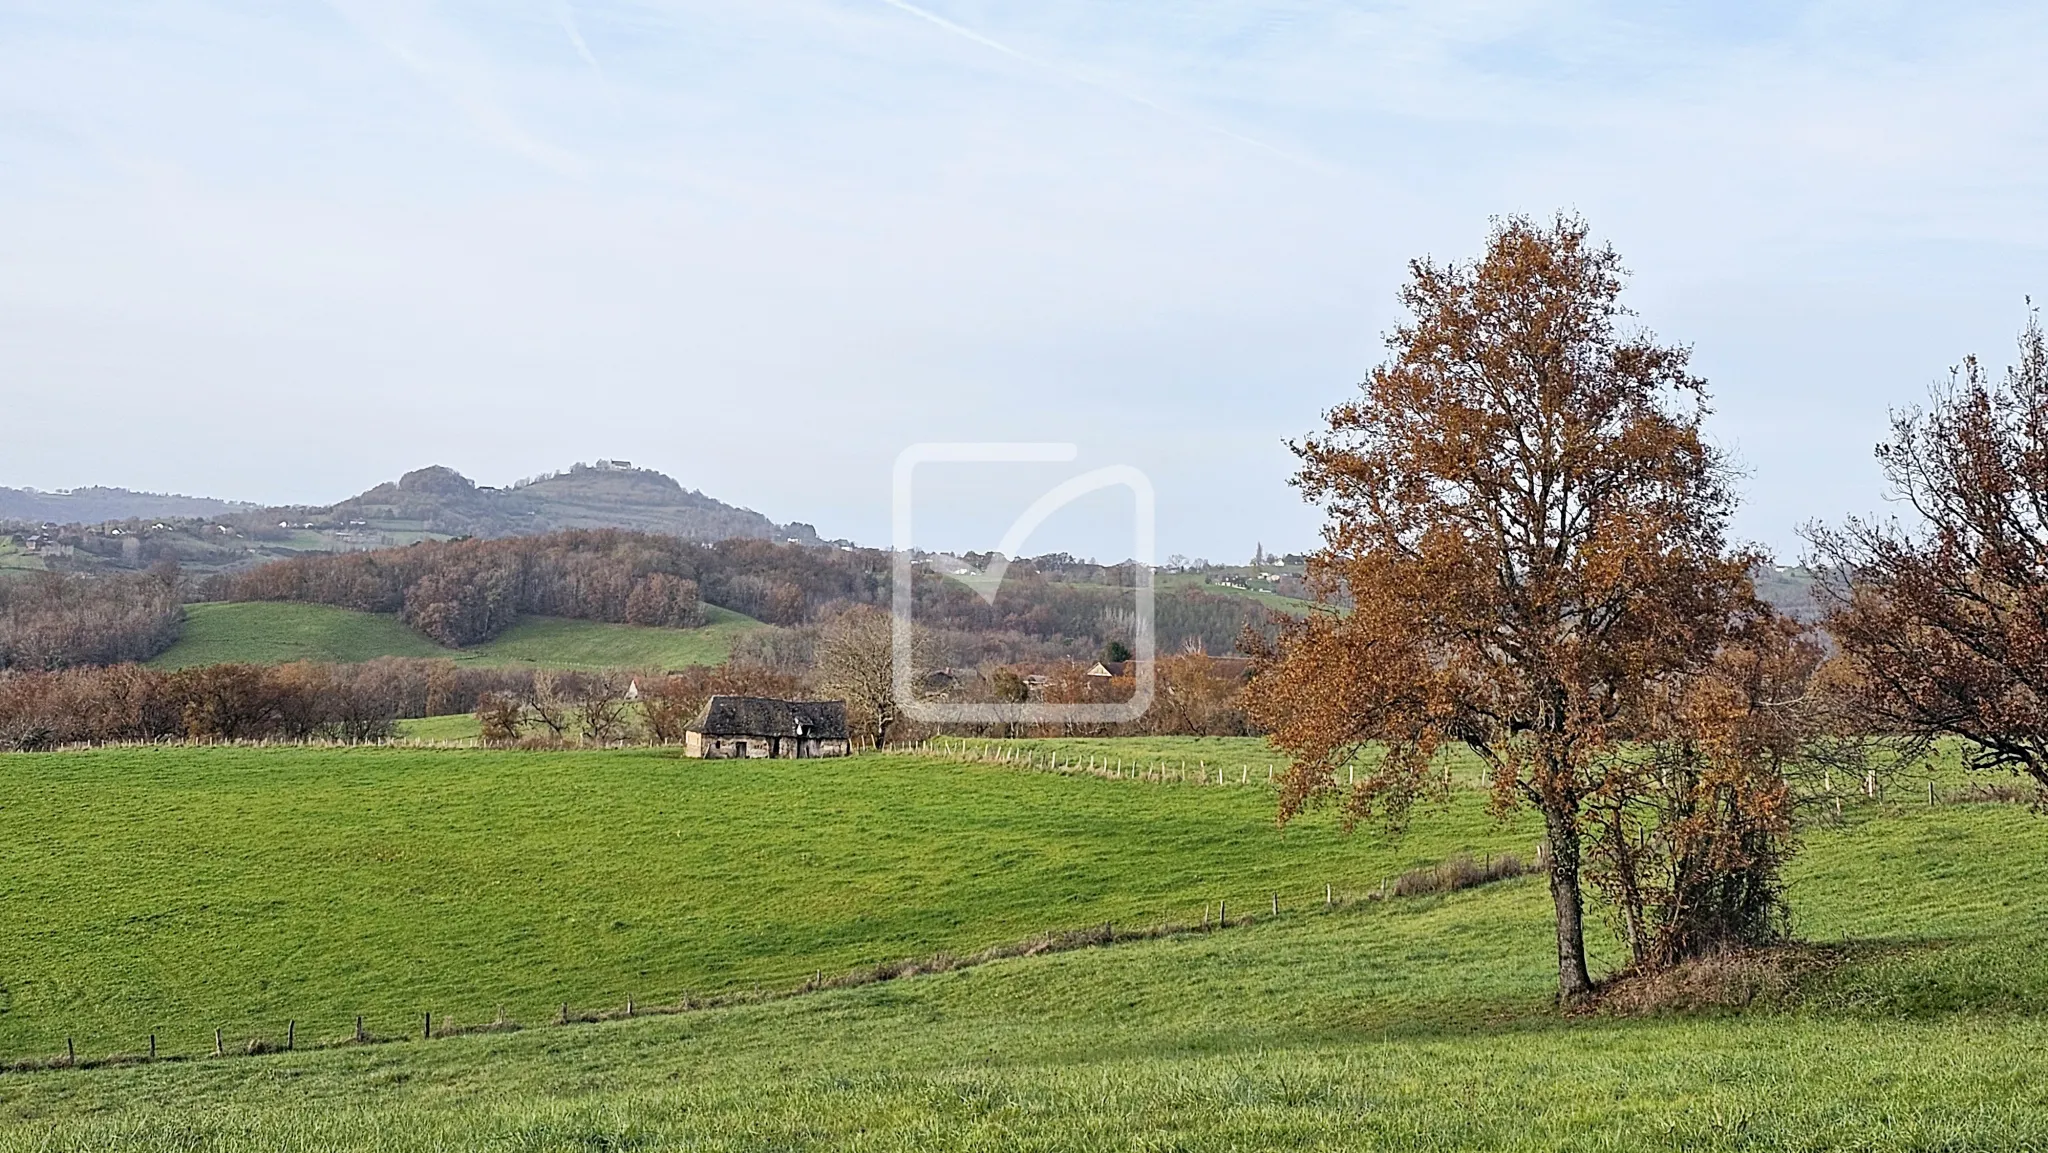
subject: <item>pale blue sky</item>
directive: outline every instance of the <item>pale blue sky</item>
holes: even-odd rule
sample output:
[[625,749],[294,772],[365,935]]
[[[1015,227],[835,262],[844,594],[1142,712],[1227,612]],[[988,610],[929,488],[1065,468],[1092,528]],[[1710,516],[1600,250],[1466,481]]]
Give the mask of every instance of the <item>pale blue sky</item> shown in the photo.
[[[1718,398],[1713,432],[1749,471],[1740,534],[1790,554],[1800,521],[1883,508],[1870,450],[1886,419],[1968,351],[2002,364],[2025,317],[2024,295],[2048,293],[2048,12],[2039,5],[1777,5],[1077,3],[827,0],[652,4],[564,3],[107,4],[16,0],[0,13],[0,484],[51,488],[100,483],[270,501],[327,501],[432,461],[493,484],[598,456],[632,458],[720,497],[867,542],[887,540],[889,462],[911,440],[1076,440],[1083,466],[1135,463],[1158,485],[1161,550],[1226,558],[1311,544],[1318,519],[1290,491],[1283,438],[1309,430],[1377,358],[1407,258],[1471,256],[1492,213],[1578,210],[1624,253],[1644,323],[1691,345]],[[1045,546],[1115,554],[1115,539],[1080,523],[1048,525]],[[1015,512],[938,520],[969,548]]]

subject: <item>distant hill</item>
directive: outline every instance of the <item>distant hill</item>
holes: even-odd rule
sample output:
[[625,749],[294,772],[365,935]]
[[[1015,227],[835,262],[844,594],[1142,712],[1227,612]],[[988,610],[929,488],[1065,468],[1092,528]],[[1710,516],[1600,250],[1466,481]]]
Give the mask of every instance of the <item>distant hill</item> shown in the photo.
[[177,518],[212,518],[256,509],[254,504],[180,495],[130,491],[124,488],[95,486],[59,492],[43,492],[30,488],[0,488],[0,520],[34,523],[85,524],[138,519]]
[[1818,574],[1804,567],[1770,564],[1757,566],[1751,574],[1758,596],[1788,617],[1806,624],[1818,623],[1823,615],[1822,607],[1813,590]]
[[815,529],[806,523],[778,524],[757,512],[727,504],[683,486],[663,473],[604,460],[502,488],[480,486],[452,469],[437,465],[420,469],[328,507],[278,507],[242,517],[256,528],[286,523],[293,527],[336,530],[344,537],[389,532],[416,532],[444,536],[526,536],[573,528],[621,528],[709,541],[744,538],[819,544]]
[[498,488],[481,486],[446,466],[428,466],[328,506],[276,506],[95,487],[56,493],[0,487],[0,569],[134,570],[172,559],[194,574],[234,571],[301,554],[383,548],[456,537],[524,537],[577,528],[619,528],[707,542],[741,539],[810,545],[823,544],[811,524],[778,524],[760,513],[721,502],[656,471],[604,460]]

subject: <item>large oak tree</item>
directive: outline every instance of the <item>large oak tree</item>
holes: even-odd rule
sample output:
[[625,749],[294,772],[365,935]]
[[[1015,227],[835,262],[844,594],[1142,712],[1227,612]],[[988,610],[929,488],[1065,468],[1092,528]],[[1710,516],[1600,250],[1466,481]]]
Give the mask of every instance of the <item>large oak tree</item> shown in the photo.
[[1344,799],[1349,817],[1397,820],[1434,782],[1433,757],[1446,743],[1463,743],[1485,760],[1501,804],[1528,803],[1542,814],[1550,848],[1560,997],[1577,1000],[1591,989],[1584,947],[1581,838],[1588,811],[1630,760],[1622,754],[1674,684],[1706,667],[1736,620],[1756,607],[1746,571],[1755,558],[1727,550],[1723,527],[1733,501],[1727,465],[1701,435],[1705,387],[1688,369],[1688,353],[1627,326],[1620,260],[1575,218],[1497,221],[1483,257],[1467,265],[1416,261],[1401,296],[1410,318],[1388,337],[1390,356],[1361,386],[1361,395],[1328,413],[1328,428],[1294,446],[1303,463],[1295,482],[1326,511],[1325,546],[1310,559],[1311,579],[1323,596],[1350,604],[1288,627],[1246,691],[1248,711],[1294,759],[1282,793],[1283,817],[1338,789],[1338,772],[1369,748],[1383,753]]

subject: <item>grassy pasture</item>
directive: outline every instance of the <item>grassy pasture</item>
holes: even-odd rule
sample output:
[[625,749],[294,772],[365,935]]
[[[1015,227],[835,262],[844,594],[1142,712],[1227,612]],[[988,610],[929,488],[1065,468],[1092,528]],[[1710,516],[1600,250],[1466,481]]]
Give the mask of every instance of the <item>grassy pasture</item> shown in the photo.
[[665,750],[528,753],[477,750],[162,748],[0,756],[0,868],[11,931],[0,935],[0,1059],[60,1051],[68,1035],[95,1052],[140,1049],[153,1029],[166,1052],[210,1051],[216,1026],[232,1041],[276,1033],[292,1018],[308,1037],[343,1034],[361,1012],[374,1032],[401,1033],[429,1009],[442,1021],[545,1020],[564,1002],[592,1009],[798,981],[810,975],[950,949],[960,953],[1054,929],[1196,918],[1219,898],[1247,911],[1279,892],[1289,909],[1322,902],[1324,884],[1361,893],[1391,874],[1462,851],[1530,853],[1533,826],[1498,827],[1471,792],[1398,841],[1344,836],[1325,818],[1277,830],[1267,789],[1109,781],[897,755],[826,761],[691,762]]
[[[1535,878],[1464,893],[1290,916],[1227,932],[1057,954],[768,1004],[642,1020],[252,1058],[12,1075],[0,1080],[0,1149],[171,1147],[183,1149],[1184,1149],[2040,1149],[2048,1114],[2048,843],[2036,818],[2013,806],[1854,805],[1844,825],[1815,831],[1790,878],[1795,913],[1807,938],[1843,944],[1847,962],[1810,980],[1788,1006],[1631,1020],[1561,1017],[1548,1008],[1548,900]],[[980,773],[1046,785],[1050,798],[1124,796],[1231,809],[1256,790],[1157,786],[991,769],[956,772],[869,757],[846,767],[885,780],[922,770],[971,802]],[[1449,844],[1472,818],[1458,803],[1424,816],[1410,835]],[[1022,869],[1011,887],[1049,888]]]
[[19,573],[44,571],[46,565],[40,556],[27,553],[6,540],[0,540],[0,576]]
[[1251,587],[1241,589],[1234,586],[1211,582],[1202,573],[1165,573],[1155,576],[1156,587],[1160,590],[1191,589],[1212,595],[1250,599],[1268,608],[1293,615],[1300,615],[1313,606],[1313,602],[1282,595],[1268,588],[1260,587],[1255,576],[1251,578]]
[[475,742],[481,739],[481,724],[474,714],[467,713],[422,718],[404,719],[397,722],[398,736],[401,740],[432,742]]
[[364,613],[323,605],[282,602],[220,602],[189,605],[183,636],[151,664],[169,669],[228,662],[268,664],[302,660],[347,663],[388,656],[449,659],[464,664],[564,668],[620,667],[661,669],[722,662],[730,653],[734,640],[745,631],[768,626],[740,614],[706,605],[707,625],[696,629],[680,630],[529,616],[486,644],[458,650],[441,647],[390,615]]

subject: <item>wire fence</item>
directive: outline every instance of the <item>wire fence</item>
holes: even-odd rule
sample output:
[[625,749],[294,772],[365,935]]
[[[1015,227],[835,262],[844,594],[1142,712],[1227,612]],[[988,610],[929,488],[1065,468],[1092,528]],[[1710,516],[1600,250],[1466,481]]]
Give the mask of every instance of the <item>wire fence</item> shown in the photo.
[[306,1019],[287,1019],[273,1032],[231,1037],[224,1027],[214,1029],[210,1048],[175,1052],[160,1045],[157,1031],[127,1039],[131,1048],[81,1047],[78,1034],[67,1035],[63,1053],[23,1056],[0,1063],[0,1073],[219,1059],[574,1026],[770,1003],[808,995],[1052,953],[1246,928],[1297,917],[1327,915],[1374,906],[1387,901],[1444,894],[1528,875],[1545,867],[1545,851],[1540,844],[1531,862],[1512,854],[1457,855],[1439,864],[1413,869],[1365,888],[1326,882],[1318,892],[1287,894],[1277,891],[1246,906],[1223,899],[1203,905],[1198,919],[1171,919],[1144,926],[1094,925],[1045,933],[967,953],[940,951],[926,957],[880,962],[828,975],[820,968],[798,984],[755,987],[649,1003],[631,998],[607,1008],[579,1008],[567,1000],[542,1024],[521,1023],[501,1011],[488,1020],[465,1023],[425,1008],[405,1026],[396,1028],[388,1015],[372,1023],[366,1013],[351,1021],[313,1023]]

